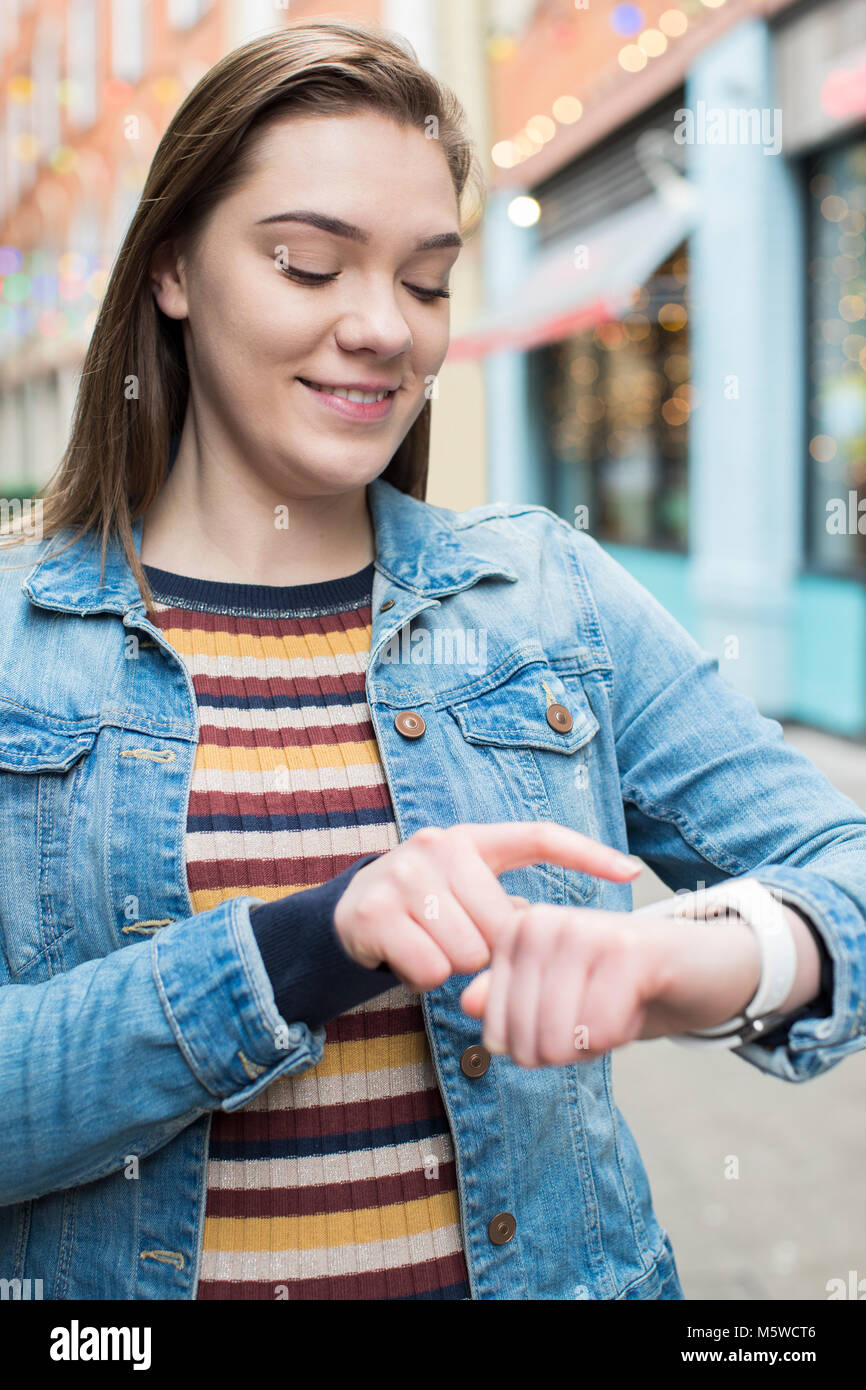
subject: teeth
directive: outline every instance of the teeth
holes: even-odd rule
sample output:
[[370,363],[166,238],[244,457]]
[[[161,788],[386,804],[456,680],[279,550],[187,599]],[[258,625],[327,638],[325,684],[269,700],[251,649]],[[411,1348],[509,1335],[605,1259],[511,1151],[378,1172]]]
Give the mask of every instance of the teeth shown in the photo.
[[368,393],[356,390],[349,390],[333,386],[323,386],[310,383],[315,389],[328,394],[332,394],[354,402],[369,404],[381,402],[391,393],[387,391]]

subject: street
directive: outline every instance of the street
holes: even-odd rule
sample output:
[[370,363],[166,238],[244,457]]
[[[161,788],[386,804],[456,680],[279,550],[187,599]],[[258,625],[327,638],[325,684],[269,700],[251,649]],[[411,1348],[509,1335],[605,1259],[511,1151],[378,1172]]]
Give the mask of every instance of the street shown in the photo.
[[[844,1060],[828,1073],[803,1084],[784,1083],[725,1051],[696,1052],[664,1039],[620,1049],[614,1056],[615,1099],[635,1136],[649,1174],[657,1217],[670,1234],[686,1298],[735,1300],[828,1299],[828,1281],[839,1280],[866,1299],[866,1191],[863,1179],[866,1145],[866,1050]],[[809,756],[839,789],[866,807],[866,747],[795,726],[785,726],[786,739]],[[634,887],[636,907],[667,894],[668,890],[646,869]]]

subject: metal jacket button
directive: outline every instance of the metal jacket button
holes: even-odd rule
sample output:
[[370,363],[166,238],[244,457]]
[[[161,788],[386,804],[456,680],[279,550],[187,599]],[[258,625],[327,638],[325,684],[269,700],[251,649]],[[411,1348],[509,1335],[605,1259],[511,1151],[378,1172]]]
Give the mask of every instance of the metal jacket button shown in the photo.
[[510,1212],[500,1212],[488,1223],[488,1234],[491,1242],[496,1245],[502,1245],[511,1240],[516,1230],[516,1220]]
[[425,732],[426,726],[425,720],[419,713],[410,710],[401,712],[395,717],[394,724],[400,734],[407,738],[418,738]]
[[547,722],[556,732],[566,733],[573,727],[573,718],[569,710],[561,704],[553,703],[548,708],[546,714]]
[[383,612],[387,611],[394,606],[395,601],[392,599],[388,599],[381,604],[379,611]]
[[460,1066],[465,1075],[472,1078],[480,1077],[486,1072],[490,1064],[490,1052],[482,1045],[474,1045],[467,1048],[462,1054],[460,1060]]

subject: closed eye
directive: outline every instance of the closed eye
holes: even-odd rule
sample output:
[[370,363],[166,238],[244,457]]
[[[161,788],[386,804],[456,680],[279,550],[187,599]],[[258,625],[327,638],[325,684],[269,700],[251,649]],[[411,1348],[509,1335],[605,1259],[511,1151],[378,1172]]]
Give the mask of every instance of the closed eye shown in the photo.
[[[286,268],[280,267],[286,275],[297,282],[311,286],[322,285],[335,281],[340,272],[326,273],[313,273],[290,267]],[[404,282],[407,288],[424,302],[430,302],[438,298],[446,299],[451,297],[451,292],[449,288],[429,289]]]

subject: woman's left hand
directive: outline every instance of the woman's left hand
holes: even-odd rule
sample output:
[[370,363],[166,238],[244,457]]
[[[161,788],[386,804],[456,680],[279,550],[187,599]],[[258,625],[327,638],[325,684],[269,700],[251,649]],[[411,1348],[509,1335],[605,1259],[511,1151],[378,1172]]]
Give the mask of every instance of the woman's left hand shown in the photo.
[[494,945],[489,967],[476,976],[460,995],[465,1013],[483,1019],[482,1043],[491,1053],[508,1053],[519,1065],[530,1068],[589,1060],[625,1043],[712,1026],[742,1012],[757,990],[760,974],[760,956],[755,934],[746,923],[730,918],[724,921],[676,920],[588,909],[559,907],[525,902],[525,909],[504,926]]

